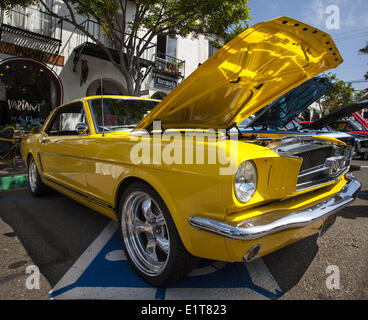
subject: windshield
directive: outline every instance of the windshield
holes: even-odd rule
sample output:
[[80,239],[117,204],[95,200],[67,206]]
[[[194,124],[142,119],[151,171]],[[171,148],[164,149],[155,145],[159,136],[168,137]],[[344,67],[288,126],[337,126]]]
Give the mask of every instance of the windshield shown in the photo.
[[[129,130],[133,128],[161,101],[156,100],[136,99],[110,98],[96,98],[88,101],[96,129],[96,133],[102,133],[103,131],[107,132]],[[102,111],[102,106],[103,108],[103,114]]]

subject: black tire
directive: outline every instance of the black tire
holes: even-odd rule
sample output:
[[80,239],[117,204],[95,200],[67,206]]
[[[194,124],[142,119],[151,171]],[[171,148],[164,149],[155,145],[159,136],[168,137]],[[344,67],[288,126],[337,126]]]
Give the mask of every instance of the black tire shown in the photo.
[[30,190],[33,196],[40,197],[48,194],[48,190],[47,186],[44,185],[42,181],[35,161],[33,157],[34,156],[29,156],[28,161],[28,181]]
[[[153,188],[144,183],[136,182],[129,186],[121,195],[118,210],[119,226],[122,245],[128,259],[132,267],[139,276],[148,283],[154,286],[160,286],[167,285],[180,279],[193,269],[197,263],[199,259],[190,254],[185,248],[182,242],[170,213],[161,197]],[[138,203],[133,201],[137,195],[143,196],[147,195],[153,200],[151,204],[151,213],[155,212],[154,214],[160,222],[160,229],[158,233],[161,238],[167,237],[169,246],[168,253],[165,253],[157,243],[153,249],[158,259],[160,253],[162,261],[157,261],[162,264],[160,271],[149,271],[145,264],[140,261],[137,262],[137,253],[140,248],[144,250],[143,246],[137,245],[136,247],[130,243],[132,238],[127,235],[130,229],[139,229],[132,223],[127,223],[128,212],[134,212],[130,209],[130,203]],[[138,244],[144,244],[144,238],[147,242],[145,250],[148,248],[148,242],[154,240],[157,235],[153,235],[150,241],[149,236],[141,228],[139,236],[136,236]],[[142,207],[136,210],[138,215],[144,216]],[[146,218],[145,223],[149,223]],[[136,204],[135,208],[139,208]],[[141,223],[140,217],[138,219]],[[164,221],[162,219],[163,215]]]

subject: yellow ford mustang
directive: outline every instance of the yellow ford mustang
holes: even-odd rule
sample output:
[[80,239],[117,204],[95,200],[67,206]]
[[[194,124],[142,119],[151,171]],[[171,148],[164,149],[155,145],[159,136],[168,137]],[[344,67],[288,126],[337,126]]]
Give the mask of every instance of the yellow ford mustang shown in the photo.
[[153,285],[163,285],[179,279],[193,267],[198,257],[232,262],[253,260],[315,233],[322,232],[332,223],[337,210],[353,201],[360,189],[360,184],[348,172],[352,153],[350,147],[335,139],[309,136],[273,134],[236,133],[237,124],[255,114],[276,99],[319,73],[338,66],[342,59],[332,39],[322,31],[290,18],[284,17],[253,26],[227,44],[201,66],[177,88],[161,102],[156,100],[121,96],[94,96],[76,100],[54,109],[39,132],[23,140],[21,150],[24,161],[28,164],[30,190],[36,196],[42,195],[46,187],[50,187],[119,222],[123,247],[132,266],[141,277]]

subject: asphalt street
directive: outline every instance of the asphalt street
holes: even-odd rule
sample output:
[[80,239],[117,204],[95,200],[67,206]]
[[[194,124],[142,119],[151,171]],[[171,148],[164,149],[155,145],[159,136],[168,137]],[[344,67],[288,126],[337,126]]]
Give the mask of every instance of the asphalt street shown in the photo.
[[[50,299],[49,291],[56,286],[66,274],[79,266],[75,265],[110,223],[109,219],[57,193],[41,199],[33,198],[27,188],[0,192],[0,299]],[[281,289],[282,294],[267,295],[272,299],[368,299],[368,161],[356,161],[353,164],[354,173],[362,184],[362,191],[356,201],[339,212],[335,223],[323,237],[313,236],[293,244],[263,258],[259,263],[253,264],[252,269],[262,268],[268,272],[259,272],[257,277],[269,277],[276,282],[277,291]],[[38,288],[29,278],[33,275],[32,266],[36,266],[40,272],[40,280]],[[331,270],[338,271],[338,282],[334,281],[334,288],[329,287]],[[242,296],[242,299],[254,298],[250,291]],[[212,283],[212,293],[216,292],[216,285]],[[215,269],[224,268],[214,263]],[[110,281],[108,287],[114,286]],[[259,289],[257,294],[263,292]],[[225,290],[223,284],[221,290]]]

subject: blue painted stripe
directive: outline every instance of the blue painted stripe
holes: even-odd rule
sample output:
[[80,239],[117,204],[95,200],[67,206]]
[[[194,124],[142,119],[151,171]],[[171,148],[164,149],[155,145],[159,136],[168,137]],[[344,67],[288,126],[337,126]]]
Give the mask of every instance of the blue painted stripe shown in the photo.
[[49,297],[51,299],[59,295],[68,291],[77,287],[77,284],[75,283],[69,285],[59,289],[55,291],[50,292]]
[[155,298],[157,300],[163,300],[165,299],[166,289],[165,287],[158,287],[156,291]]

